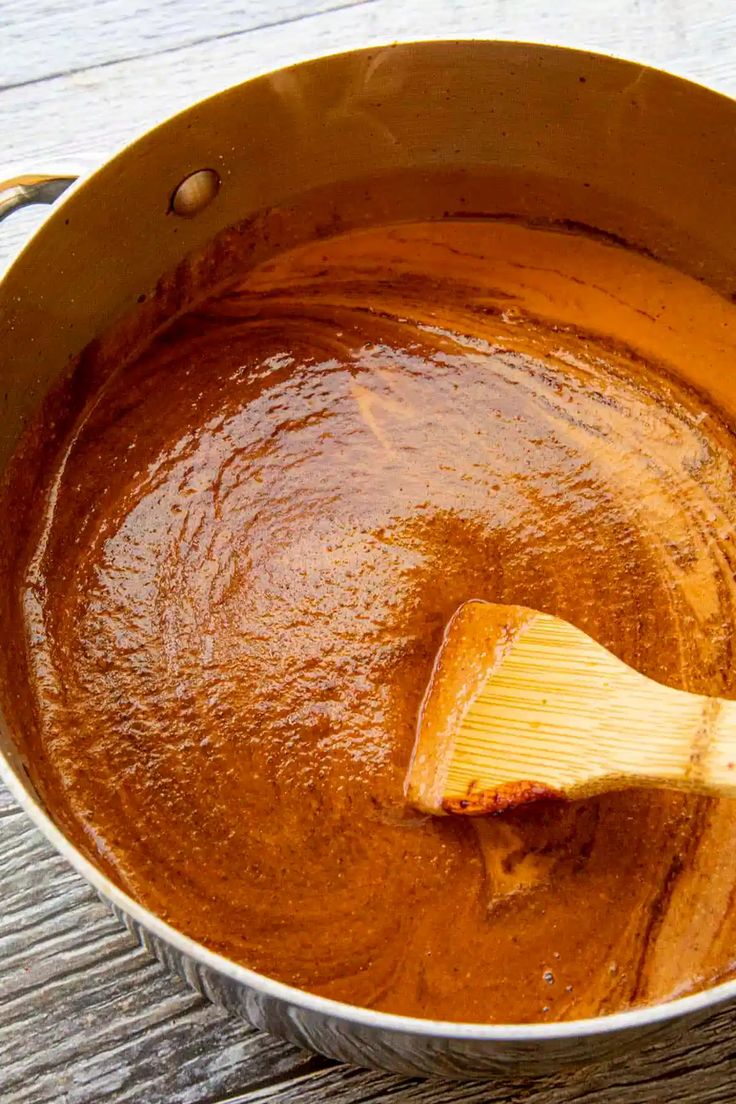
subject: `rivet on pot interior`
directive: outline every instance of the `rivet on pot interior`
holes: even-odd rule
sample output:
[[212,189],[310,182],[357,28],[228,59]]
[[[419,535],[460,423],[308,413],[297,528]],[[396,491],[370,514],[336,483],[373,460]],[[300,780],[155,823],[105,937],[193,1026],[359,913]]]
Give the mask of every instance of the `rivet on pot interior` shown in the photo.
[[209,205],[218,193],[221,181],[217,172],[212,169],[200,169],[186,176],[175,189],[171,197],[170,210],[175,214],[182,217],[189,218],[196,216]]

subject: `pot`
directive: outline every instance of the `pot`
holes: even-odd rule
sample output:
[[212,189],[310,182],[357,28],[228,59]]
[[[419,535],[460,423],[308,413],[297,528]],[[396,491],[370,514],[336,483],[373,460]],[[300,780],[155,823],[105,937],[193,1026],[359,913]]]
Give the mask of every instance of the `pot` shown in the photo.
[[[572,50],[515,43],[458,41],[402,44],[326,57],[253,79],[192,107],[142,137],[81,183],[68,173],[18,177],[0,186],[0,217],[29,202],[58,202],[2,280],[0,298],[3,347],[0,398],[0,468],[6,464],[25,424],[72,360],[115,320],[130,313],[185,258],[196,255],[220,232],[262,211],[282,212],[286,228],[299,224],[302,234],[406,217],[472,213],[520,215],[527,219],[580,225],[634,245],[703,280],[725,295],[736,295],[736,103],[705,89],[637,64]],[[204,994],[260,1027],[340,1060],[413,1074],[473,1077],[504,1071],[533,1075],[609,1057],[736,1001],[736,980],[665,1004],[592,1019],[550,1024],[488,1025],[434,1022],[355,1008],[289,987],[219,956],[164,923],[120,890],[69,842],[40,802],[10,725],[0,727],[0,776],[35,824],[154,954]],[[694,383],[728,413],[736,413],[736,377],[710,379],[706,365]],[[422,182],[429,173],[443,184],[424,193]]]

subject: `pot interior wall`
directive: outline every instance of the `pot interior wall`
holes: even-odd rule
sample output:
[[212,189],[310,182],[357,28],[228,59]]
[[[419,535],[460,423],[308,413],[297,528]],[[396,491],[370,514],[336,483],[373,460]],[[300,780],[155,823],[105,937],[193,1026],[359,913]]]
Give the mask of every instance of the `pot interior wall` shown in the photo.
[[[42,227],[8,273],[0,290],[0,324],[3,334],[0,401],[0,467],[6,462],[21,429],[51,384],[90,341],[155,288],[158,279],[223,229],[268,208],[282,209],[285,219],[313,192],[324,198],[312,211],[314,227],[324,232],[362,222],[459,211],[578,222],[621,238],[699,276],[728,295],[736,291],[736,173],[736,107],[723,97],[643,66],[575,51],[513,43],[431,42],[370,49],[317,60],[256,79],[199,104],[144,136],[74,191]],[[204,166],[216,169],[223,183],[215,201],[194,219],[182,219],[170,211],[171,192],[187,174]],[[730,381],[709,379],[705,364],[702,378],[693,382],[731,409]],[[361,189],[362,180],[389,180],[408,170],[412,186]],[[446,185],[424,192],[423,176],[442,171]],[[341,200],[326,201],[324,189],[345,184]]]

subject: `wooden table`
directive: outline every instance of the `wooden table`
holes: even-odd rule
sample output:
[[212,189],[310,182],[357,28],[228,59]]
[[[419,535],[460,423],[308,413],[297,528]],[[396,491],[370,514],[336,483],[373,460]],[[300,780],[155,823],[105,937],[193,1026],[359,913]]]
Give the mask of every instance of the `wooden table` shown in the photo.
[[[258,1032],[218,1010],[169,975],[123,931],[90,889],[65,865],[0,787],[0,1102],[18,1104],[117,1102],[200,1104],[227,1101],[354,1104],[522,1101],[531,1104],[736,1101],[736,1015],[722,1014],[665,1049],[656,1046],[615,1063],[537,1081],[497,1081],[479,1085],[415,1080],[339,1066]],[[302,57],[372,41],[437,36],[482,36],[542,40],[597,49],[653,63],[736,95],[736,4],[729,0],[255,0],[0,0],[0,174],[14,167],[54,169],[59,163],[94,165],[143,130],[196,99],[264,70]],[[33,210],[15,215],[0,231],[0,264],[9,261],[40,216]]]

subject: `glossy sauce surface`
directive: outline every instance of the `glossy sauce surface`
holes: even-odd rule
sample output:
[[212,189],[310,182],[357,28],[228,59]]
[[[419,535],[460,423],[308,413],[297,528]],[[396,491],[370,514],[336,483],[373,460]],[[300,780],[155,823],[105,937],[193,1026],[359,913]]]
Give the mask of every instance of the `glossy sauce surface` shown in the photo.
[[679,687],[736,697],[733,657],[736,442],[719,414],[672,374],[734,370],[735,308],[691,280],[612,244],[509,224],[465,221],[368,230],[305,246],[258,267],[184,317],[93,395],[47,475],[43,516],[26,551],[17,585],[28,655],[37,762],[49,803],[71,834],[134,896],[182,930],[230,957],[295,985],[361,1005],[443,1019],[513,1022],[597,1014],[668,997],[731,974],[736,958],[736,805],[677,794],[627,792],[564,806],[545,803],[482,823],[424,817],[405,809],[403,787],[419,705],[444,624],[469,597],[526,605],[567,618],[645,674]]

